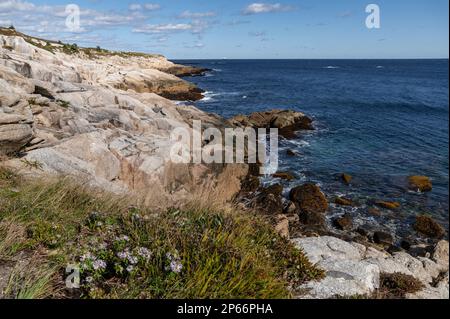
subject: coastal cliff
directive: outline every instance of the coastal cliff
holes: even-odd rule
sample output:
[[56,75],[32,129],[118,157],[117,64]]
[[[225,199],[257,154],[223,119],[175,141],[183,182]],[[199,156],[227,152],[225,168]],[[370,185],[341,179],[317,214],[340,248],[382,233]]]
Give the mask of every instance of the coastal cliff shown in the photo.
[[[63,260],[82,263],[85,282],[79,297],[102,298],[106,297],[149,298],[189,297],[274,298],[294,297],[299,298],[376,297],[400,298],[448,298],[448,242],[442,240],[442,230],[428,219],[417,225],[441,231],[431,244],[413,247],[417,251],[388,251],[394,246],[389,234],[373,234],[371,241],[331,231],[326,226],[326,215],[330,202],[318,186],[310,184],[300,185],[290,191],[289,199],[284,198],[282,185],[261,186],[254,166],[239,164],[234,165],[176,164],[168,161],[173,143],[169,135],[176,127],[191,130],[192,119],[201,120],[205,127],[232,127],[278,128],[284,138],[293,138],[298,130],[314,130],[312,119],[303,113],[279,110],[237,116],[229,120],[204,112],[189,104],[179,104],[173,101],[195,101],[202,98],[202,90],[179,77],[200,75],[208,70],[175,64],[160,55],[108,51],[100,48],[86,48],[34,38],[10,29],[0,29],[0,155],[2,159],[0,170],[0,202],[5,210],[0,220],[0,262],[7,257],[18,262],[0,267],[0,293],[15,294],[4,278],[13,276],[17,266],[23,272],[23,261],[45,266],[54,265],[34,255],[50,257],[55,254]],[[345,216],[334,223],[344,231],[351,222]],[[274,177],[291,180],[289,172],[277,172]],[[431,185],[416,185],[416,189],[431,190]],[[343,205],[353,204],[340,197],[337,202]],[[37,297],[61,297],[47,292]],[[48,280],[49,286],[55,275],[54,270]],[[351,177],[344,175],[343,182],[350,182]],[[200,202],[195,209],[185,207]]]
[[209,125],[223,126],[224,120],[207,114],[190,105],[186,106],[177,105],[173,100],[197,100],[202,98],[202,90],[174,75],[200,74],[203,70],[174,64],[160,55],[114,52],[99,49],[83,49],[76,46],[46,41],[30,37],[8,29],[2,29],[0,36],[0,148],[2,155],[12,157],[5,164],[26,175],[55,174],[76,176],[90,184],[118,193],[125,192],[138,193],[146,199],[147,204],[161,208],[188,202],[194,196],[209,196],[211,200],[228,201],[240,190],[240,178],[246,175],[246,166],[232,165],[211,168],[205,165],[176,165],[168,161],[171,148],[174,142],[170,140],[170,132],[175,128],[183,127],[189,129],[193,118]]

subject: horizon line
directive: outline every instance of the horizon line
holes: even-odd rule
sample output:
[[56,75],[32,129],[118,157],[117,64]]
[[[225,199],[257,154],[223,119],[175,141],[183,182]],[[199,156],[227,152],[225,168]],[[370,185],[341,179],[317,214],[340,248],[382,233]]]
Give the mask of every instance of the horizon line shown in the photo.
[[206,61],[211,60],[225,60],[223,61],[230,60],[449,60],[449,57],[427,58],[420,57],[416,58],[173,58],[165,57],[169,60],[197,60],[201,61],[202,60]]

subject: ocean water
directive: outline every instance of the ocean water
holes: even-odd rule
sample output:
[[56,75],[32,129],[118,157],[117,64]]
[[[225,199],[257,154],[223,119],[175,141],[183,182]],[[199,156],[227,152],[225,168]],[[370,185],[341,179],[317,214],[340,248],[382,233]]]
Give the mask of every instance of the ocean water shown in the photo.
[[[290,187],[309,181],[318,183],[330,198],[342,195],[353,199],[361,205],[356,208],[331,207],[330,217],[347,211],[354,215],[361,224],[375,224],[390,228],[398,234],[409,232],[415,215],[422,213],[431,214],[448,228],[449,186],[449,93],[448,60],[210,60],[192,61],[176,61],[214,69],[204,77],[194,77],[188,79],[207,91],[205,99],[195,103],[200,109],[227,117],[275,108],[292,109],[304,112],[313,118],[317,129],[313,132],[303,133],[293,140],[281,142],[280,159],[280,170],[293,172],[298,179],[290,183],[285,183],[287,193]],[[405,179],[411,175],[425,175],[432,178],[434,188],[431,193],[419,194],[407,190]],[[402,209],[397,212],[384,212],[383,217],[372,217],[367,211],[373,200],[394,200],[402,203]],[[336,175],[344,172],[354,176],[354,183],[349,187],[336,180]],[[285,154],[287,149],[297,151],[299,157],[289,157]],[[279,181],[265,180],[270,183]]]

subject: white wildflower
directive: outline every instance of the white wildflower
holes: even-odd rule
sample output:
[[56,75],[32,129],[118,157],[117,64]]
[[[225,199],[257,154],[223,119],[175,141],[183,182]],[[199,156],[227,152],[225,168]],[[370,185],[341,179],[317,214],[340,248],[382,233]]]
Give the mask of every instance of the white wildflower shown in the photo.
[[105,261],[101,260],[96,260],[93,262],[93,266],[94,270],[101,270],[106,269],[106,265],[107,266]]
[[149,260],[151,258],[152,254],[148,249],[144,247],[140,247],[137,252],[139,256],[143,257],[144,259]]
[[138,262],[138,258],[130,254],[129,253],[128,259],[129,263],[133,265],[137,264]]
[[129,255],[129,253],[125,251],[117,253],[117,257],[121,259],[127,259]]
[[175,273],[180,273],[182,271],[183,267],[182,263],[180,261],[176,260],[173,260],[175,261],[171,261],[170,266],[171,271]]

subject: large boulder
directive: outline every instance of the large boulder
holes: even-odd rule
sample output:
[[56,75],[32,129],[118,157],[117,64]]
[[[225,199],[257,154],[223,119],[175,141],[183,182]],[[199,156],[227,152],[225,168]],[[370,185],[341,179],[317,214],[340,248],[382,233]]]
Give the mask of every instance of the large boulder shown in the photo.
[[326,271],[326,278],[319,282],[309,282],[298,288],[307,292],[299,298],[327,299],[339,297],[349,297],[359,295],[369,295],[379,288],[380,269],[377,265],[362,260],[361,248],[333,237],[319,237],[313,238],[294,239],[293,242],[296,246],[304,251],[311,262],[316,264],[320,268]]
[[319,187],[313,184],[306,184],[293,188],[290,192],[289,196],[290,200],[297,204],[301,212],[312,212],[325,213],[328,208],[328,202],[326,197]]
[[0,155],[6,155],[14,153],[21,150],[25,145],[33,139],[33,134],[32,127],[27,124],[11,124],[9,125],[0,125]]
[[274,110],[270,111],[253,113],[247,116],[243,115],[238,115],[229,120],[234,125],[243,127],[264,128],[275,128],[279,129],[279,134],[284,137],[289,138],[295,137],[295,132],[301,130],[313,130],[312,119],[308,117],[303,113],[289,110]]
[[35,87],[31,80],[28,79],[14,70],[10,68],[0,65],[0,90],[12,94],[29,94],[34,92]]
[[[33,125],[33,116],[31,110],[27,101],[5,95],[6,99],[1,103],[6,105],[4,106],[0,106],[0,155],[6,155],[15,153],[19,151],[32,140],[34,136]],[[11,102],[14,104],[7,106]]]
[[311,184],[304,184],[306,185],[299,186],[292,189],[289,195],[289,199],[294,202],[299,212],[300,220],[304,225],[313,226],[324,226],[325,222],[325,213],[328,208],[328,202],[325,196],[322,192],[318,186]]
[[436,262],[439,265],[443,267],[448,267],[449,263],[449,242],[444,240],[440,240],[436,245],[433,252],[432,256],[432,260]]
[[339,297],[352,297],[356,295],[370,297],[380,286],[380,274],[401,274],[413,277],[421,282],[425,288],[414,294],[407,295],[408,298],[448,299],[448,242],[441,241],[435,248],[433,260],[423,257],[416,258],[404,252],[397,252],[391,255],[381,251],[355,243],[350,243],[334,237],[324,236],[326,237],[297,238],[292,240],[293,244],[305,252],[310,261],[326,271],[326,278],[319,282],[310,282],[297,288],[306,292],[298,298],[320,298],[325,299]]

